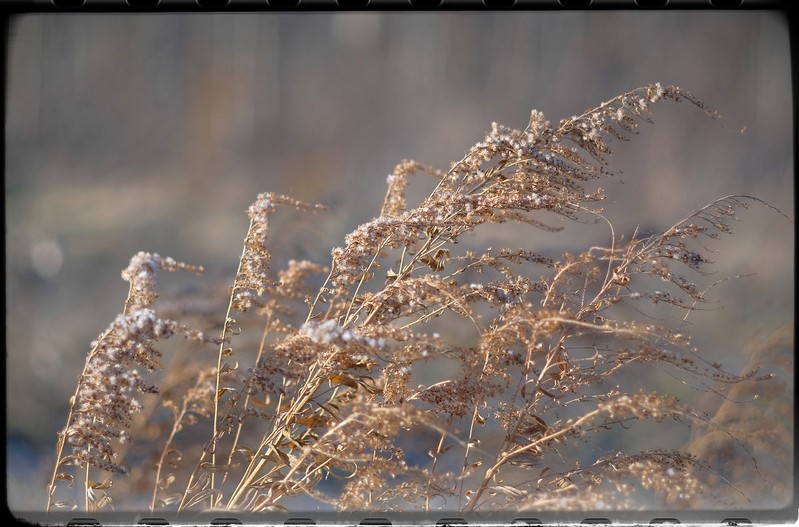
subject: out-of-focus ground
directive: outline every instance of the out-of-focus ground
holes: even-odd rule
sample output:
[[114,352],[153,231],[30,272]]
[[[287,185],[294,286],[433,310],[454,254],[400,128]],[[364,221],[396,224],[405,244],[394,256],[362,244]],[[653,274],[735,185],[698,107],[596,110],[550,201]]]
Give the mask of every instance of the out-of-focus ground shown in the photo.
[[[8,504],[14,511],[43,509],[57,431],[62,427],[88,345],[120,311],[128,288],[118,274],[139,249],[156,252],[208,268],[204,278],[162,277],[163,297],[207,281],[227,284],[234,271],[247,223],[244,210],[260,191],[274,191],[330,207],[312,219],[291,212],[275,218],[270,241],[277,267],[294,257],[328,261],[330,248],[343,244],[343,235],[379,213],[388,172],[405,157],[446,169],[495,122],[523,129],[534,107],[556,123],[627,90],[656,81],[683,87],[720,112],[724,120],[713,121],[689,104],[662,103],[654,108],[655,126],[644,125],[630,143],[617,144],[611,167],[622,172],[623,184],[607,183],[607,215],[619,233],[665,228],[716,197],[732,194],[755,195],[794,217],[792,115],[787,25],[771,13],[635,12],[584,13],[290,14],[202,16],[27,16],[15,20],[11,29],[6,131],[6,240]],[[698,347],[736,373],[749,365],[751,351],[794,317],[794,226],[769,208],[753,205],[734,225],[735,234],[714,244],[717,277],[755,274],[723,283],[711,293],[719,308],[691,317]],[[492,246],[528,247],[550,253],[610,242],[607,228],[568,224],[558,235],[512,226],[493,233]],[[790,345],[779,365],[783,390],[765,392],[758,405],[780,397],[780,416],[792,433],[793,357]],[[763,471],[772,477],[793,462],[766,460]],[[710,397],[711,412],[723,402]],[[784,473],[782,482],[790,487],[792,475]]]

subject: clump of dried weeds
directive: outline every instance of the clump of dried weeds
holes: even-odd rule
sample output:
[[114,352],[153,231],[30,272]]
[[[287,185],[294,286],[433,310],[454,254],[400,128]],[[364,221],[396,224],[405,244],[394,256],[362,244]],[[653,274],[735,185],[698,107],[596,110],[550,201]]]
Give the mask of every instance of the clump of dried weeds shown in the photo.
[[[701,473],[713,469],[693,454],[680,450],[606,451],[587,464],[575,451],[638,421],[697,423],[713,429],[714,422],[668,393],[625,388],[625,372],[648,362],[688,377],[731,383],[760,378],[754,369],[737,376],[705,362],[685,332],[658,326],[646,317],[621,317],[616,305],[667,304],[687,315],[705,300],[706,291],[687,276],[702,276],[709,264],[700,240],[729,232],[728,222],[738,210],[760,199],[726,195],[658,234],[622,239],[610,228],[612,244],[554,258],[523,249],[457,250],[458,239],[482,226],[514,221],[554,230],[541,221],[540,211],[579,221],[602,221],[603,190],[588,190],[588,183],[608,176],[609,139],[629,139],[641,121],[651,122],[650,105],[666,100],[685,101],[714,116],[702,103],[679,88],[655,84],[625,93],[554,126],[535,110],[523,131],[496,125],[445,172],[404,160],[387,179],[388,189],[379,216],[355,229],[333,253],[330,266],[291,260],[285,270],[272,274],[267,239],[270,217],[279,206],[313,211],[320,208],[274,194],[261,194],[248,211],[250,223],[218,338],[208,338],[174,321],[160,318],[152,308],[157,270],[201,270],[151,253],[138,253],[122,275],[131,285],[124,311],[92,345],[57,447],[57,460],[49,488],[48,508],[85,506],[87,512],[114,505],[146,487],[150,510],[281,511],[297,495],[343,510],[450,510],[630,508],[649,489],[678,504],[704,492]],[[161,367],[156,342],[178,333],[195,343],[216,343],[215,361],[182,361],[179,370],[162,376],[160,396],[172,419],[150,422],[149,440],[159,448],[150,463],[127,469],[122,458],[125,444],[146,426],[135,416],[143,409],[134,394],[160,392],[145,382],[137,367],[152,371]],[[407,206],[405,190],[411,174],[434,177],[435,189],[416,207]],[[443,315],[476,337],[466,344],[448,339],[430,328]],[[97,482],[91,474],[128,473],[131,480],[112,501],[110,477]]]

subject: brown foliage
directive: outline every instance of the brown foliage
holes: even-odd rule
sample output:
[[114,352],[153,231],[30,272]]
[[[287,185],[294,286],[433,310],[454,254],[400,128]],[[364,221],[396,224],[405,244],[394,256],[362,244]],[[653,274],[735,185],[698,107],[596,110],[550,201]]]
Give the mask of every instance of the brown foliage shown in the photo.
[[[675,376],[724,383],[760,382],[756,364],[739,376],[705,362],[683,329],[657,326],[648,316],[622,316],[618,306],[665,305],[687,315],[704,301],[707,288],[692,281],[710,266],[701,242],[727,232],[735,211],[759,200],[748,196],[724,196],[656,235],[617,237],[611,226],[611,245],[553,258],[522,248],[460,250],[458,239],[478,228],[513,221],[557,231],[540,219],[542,211],[580,222],[603,221],[604,190],[587,185],[608,176],[609,140],[630,138],[640,122],[651,122],[650,104],[685,100],[713,116],[701,103],[680,89],[656,84],[625,93],[554,126],[535,110],[523,131],[497,125],[445,172],[404,160],[390,176],[380,216],[356,228],[332,254],[330,265],[291,261],[286,269],[273,274],[267,244],[269,217],[278,206],[319,209],[282,196],[263,193],[248,211],[250,222],[219,338],[215,364],[199,364],[165,375],[171,420],[159,428],[154,468],[139,470],[140,478],[150,478],[151,508],[277,511],[299,495],[345,510],[449,510],[635,508],[657,504],[652,495],[687,507],[703,500],[717,459],[704,456],[701,440],[685,451],[652,447],[641,451],[603,450],[598,445],[607,434],[625,433],[634,422],[708,424],[732,438],[749,434],[724,416],[738,408],[723,406],[712,420],[671,394],[626,387],[625,383],[641,364],[655,365]],[[126,309],[92,347],[58,450],[58,462],[50,485],[51,506],[57,482],[78,477],[58,470],[71,463],[82,467],[87,511],[111,503],[107,487],[92,484],[89,471],[123,471],[115,441],[132,435],[130,418],[142,408],[130,393],[150,390],[134,367],[159,368],[155,342],[177,331],[196,337],[173,321],[160,320],[152,309],[155,269],[189,268],[170,259],[139,253],[123,276],[132,283]],[[405,191],[410,174],[434,177],[435,189],[415,207],[408,206]],[[436,319],[446,319],[451,326],[443,335]],[[584,452],[597,453],[587,464]],[[193,426],[191,439],[181,432]],[[187,371],[198,377],[186,383]]]

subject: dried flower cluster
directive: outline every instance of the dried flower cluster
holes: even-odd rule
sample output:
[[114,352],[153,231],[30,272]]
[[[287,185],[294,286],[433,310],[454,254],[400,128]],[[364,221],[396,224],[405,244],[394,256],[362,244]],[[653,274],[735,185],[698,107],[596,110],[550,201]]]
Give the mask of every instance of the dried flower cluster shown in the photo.
[[[658,326],[640,310],[643,303],[660,304],[686,316],[706,299],[705,271],[711,264],[698,240],[727,232],[735,211],[760,200],[747,196],[724,196],[656,235],[612,238],[610,246],[554,258],[525,249],[467,248],[458,240],[479,228],[513,220],[556,232],[540,218],[540,211],[579,221],[600,221],[604,191],[588,184],[611,174],[607,164],[611,139],[628,139],[642,122],[651,122],[650,105],[666,100],[685,100],[713,116],[700,102],[678,88],[655,84],[625,93],[555,126],[534,110],[524,131],[493,124],[488,134],[445,172],[404,160],[387,179],[387,191],[379,216],[355,229],[333,253],[330,266],[291,259],[286,269],[273,273],[266,243],[270,216],[278,205],[310,211],[318,208],[281,196],[263,193],[248,210],[250,221],[213,362],[193,358],[196,381],[165,403],[172,411],[156,447],[151,509],[280,512],[305,498],[342,510],[479,510],[614,509],[687,504],[699,496],[712,496],[699,474],[712,468],[693,454],[659,447],[630,452],[614,447],[608,436],[623,434],[636,423],[660,427],[672,423],[720,431],[721,425],[671,395],[631,385],[642,364],[654,364],[674,377],[702,382],[740,383],[767,379],[753,367],[737,376],[705,362],[684,329]],[[91,488],[88,470],[121,471],[111,441],[131,436],[131,416],[141,408],[131,392],[152,391],[133,366],[154,370],[160,366],[153,343],[183,329],[175,322],[159,319],[151,308],[155,271],[189,267],[140,252],[122,274],[132,285],[125,311],[95,343],[80,382],[64,439],[75,449],[72,460],[60,457],[50,488],[51,502],[60,466],[70,460],[86,470],[84,488]],[[410,174],[430,175],[437,184],[429,196],[410,209],[405,192]],[[633,305],[640,318],[618,310]],[[86,494],[87,511],[100,505]],[[193,425],[192,436],[180,432]]]
[[76,460],[81,463],[90,463],[102,469],[114,472],[126,472],[125,468],[114,464],[111,460],[117,456],[110,442],[115,438],[128,440],[126,431],[130,426],[131,417],[142,408],[133,395],[137,391],[148,393],[157,393],[157,388],[146,384],[134,365],[141,366],[151,371],[159,367],[158,358],[160,354],[152,345],[159,340],[167,338],[174,334],[176,322],[160,320],[151,309],[134,310],[131,315],[119,315],[100,340],[93,342],[93,352],[80,381],[72,423],[66,431],[67,444],[73,447]]
[[[93,342],[73,397],[66,429],[60,434],[58,446],[59,464],[91,465],[111,473],[127,473],[127,468],[116,461],[119,455],[113,443],[117,440],[130,441],[129,431],[133,416],[143,408],[135,396],[136,392],[158,394],[158,387],[146,384],[137,366],[151,372],[161,367],[161,354],[155,347],[157,342],[179,333],[189,338],[202,340],[202,333],[188,330],[176,321],[160,319],[151,307],[156,297],[157,273],[161,270],[173,271],[180,269],[196,273],[203,272],[201,267],[191,266],[168,257],[164,258],[157,254],[140,252],[131,258],[129,266],[122,271],[122,278],[131,284],[124,312],[118,315],[108,328]],[[72,454],[61,458],[64,445],[72,446]],[[54,472],[54,479],[73,479],[67,474]]]

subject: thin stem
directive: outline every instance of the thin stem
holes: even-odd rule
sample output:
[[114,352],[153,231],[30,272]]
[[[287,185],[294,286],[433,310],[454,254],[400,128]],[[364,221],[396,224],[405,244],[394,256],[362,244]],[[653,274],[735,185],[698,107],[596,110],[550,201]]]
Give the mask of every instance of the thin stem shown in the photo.
[[319,289],[315,298],[313,302],[310,307],[309,312],[304,323],[308,323],[314,315],[314,310],[329,282],[332,277],[335,270],[335,262],[333,262],[330,271],[323,284]]
[[[366,280],[370,271],[374,265],[382,250],[390,240],[392,236],[388,236],[383,240],[379,244],[372,259],[366,269],[365,269],[349,303],[349,306],[342,325],[345,326],[352,321],[350,315],[352,308],[355,303],[361,287]],[[356,313],[356,315],[360,310],[360,308]]]
[[[266,462],[264,456],[268,454],[273,448],[271,444],[278,428],[274,427],[268,434],[265,433],[260,443],[258,448],[250,461],[248,466],[231,496],[229,500],[226,508],[230,510],[235,506],[240,496],[253,481]],[[278,397],[277,405],[278,413],[282,407],[283,393]],[[262,454],[263,450],[267,454]]]
[[488,488],[489,483],[499,470],[507,461],[516,456],[534,449],[540,444],[553,441],[566,434],[578,428],[583,424],[601,413],[602,409],[597,409],[584,415],[569,425],[557,431],[541,437],[535,441],[508,451],[502,452],[495,464],[490,467],[486,472],[480,486],[465,509],[470,512],[475,509],[478,504],[479,499]]
[[465,478],[465,474],[468,464],[468,459],[471,448],[474,443],[473,439],[474,437],[474,430],[477,419],[477,416],[479,412],[478,408],[479,408],[478,404],[474,404],[474,407],[470,425],[467,444],[464,455],[464,460],[460,480],[458,502],[457,510],[460,510],[463,496],[463,490]]
[[[216,467],[216,454],[218,435],[219,396],[221,380],[221,371],[223,358],[226,347],[226,335],[230,329],[232,320],[230,316],[232,312],[235,295],[238,289],[237,285],[239,276],[247,249],[247,244],[244,242],[238,265],[233,286],[231,292],[223,326],[220,337],[220,347],[218,353],[215,380],[214,405],[213,412],[213,431],[211,449],[211,462],[213,467]],[[211,489],[215,489],[215,471],[211,470],[210,481]],[[250,236],[255,221],[251,219],[245,239]],[[213,492],[210,497],[211,501],[211,508],[213,509],[215,505],[215,500]]]
[[430,478],[428,482],[425,494],[425,511],[429,513],[430,499],[430,489],[432,485],[434,473],[438,462],[438,457],[442,452],[443,447],[443,443],[445,439],[448,434],[447,430],[451,423],[451,417],[446,429],[442,430],[440,439],[437,446],[432,466],[430,470]]
[[[269,332],[273,311],[271,308],[267,315],[267,319],[262,334],[257,355],[254,363],[254,367],[257,367],[260,362],[265,346],[266,340]],[[227,464],[230,466],[238,444],[243,426],[243,421],[239,421],[233,443],[230,452]],[[247,390],[242,408],[246,411],[250,398],[250,394]],[[229,472],[225,471],[224,478],[222,483],[223,486]]]
[[163,448],[156,466],[156,472],[151,501],[150,506],[150,513],[154,512],[158,489],[161,478],[161,472],[167,453],[172,442],[180,427],[180,423],[185,414],[187,407],[188,399],[184,399],[181,409],[176,417],[175,421]]
[[90,486],[89,482],[90,472],[90,465],[87,461],[84,476],[85,508],[86,512],[89,513],[91,512],[90,507]]

